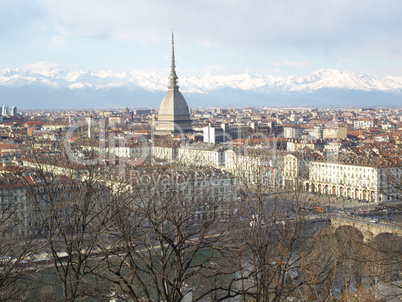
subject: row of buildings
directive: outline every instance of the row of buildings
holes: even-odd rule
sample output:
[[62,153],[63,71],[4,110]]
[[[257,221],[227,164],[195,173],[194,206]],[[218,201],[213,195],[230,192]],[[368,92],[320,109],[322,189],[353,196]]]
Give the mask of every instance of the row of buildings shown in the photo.
[[[305,147],[289,153],[282,141],[273,140],[270,144],[250,146],[239,146],[200,144],[188,144],[172,146],[135,144],[130,146],[123,146],[105,147],[104,154],[107,154],[106,158],[111,158],[143,160],[151,160],[156,163],[161,162],[180,164],[185,166],[198,167],[212,167],[232,173],[235,177],[246,177],[252,181],[264,179],[264,184],[268,186],[277,186],[308,191],[325,195],[333,195],[349,199],[364,200],[371,202],[396,201],[401,198],[402,163],[399,155],[401,151],[401,145],[383,144],[374,144],[361,147],[350,144],[343,148],[325,152],[325,148],[317,149]],[[92,149],[99,153],[99,147],[77,145],[85,151]]]
[[[229,213],[233,213],[236,209],[233,202],[237,200],[237,181],[233,175],[222,170],[206,167],[202,169],[196,169],[163,163],[157,164],[146,161],[126,162],[124,172],[117,163],[102,165],[81,165],[73,164],[60,154],[58,158],[54,152],[53,156],[45,155],[40,158],[26,158],[7,165],[0,166],[0,204],[2,215],[0,222],[0,234],[11,239],[17,236],[32,236],[40,238],[48,232],[44,223],[48,223],[50,219],[58,218],[54,223],[68,227],[70,221],[77,215],[76,208],[82,203],[90,201],[89,207],[96,209],[107,208],[116,208],[116,203],[130,204],[133,212],[139,207],[162,206],[174,202],[182,206],[191,205],[188,215],[193,215],[189,219],[194,221],[206,219],[210,214],[217,215],[216,219],[225,219]],[[64,229],[67,233],[74,230]],[[60,160],[55,160],[55,156]]]
[[[335,196],[347,199],[364,201],[369,202],[391,202],[400,201],[402,194],[402,163],[399,155],[390,157],[383,156],[378,149],[370,154],[351,154],[347,156],[319,156],[306,155],[302,153],[291,153],[286,155],[284,161],[284,185],[292,189],[302,189],[314,193]],[[400,148],[394,151],[400,152]]]

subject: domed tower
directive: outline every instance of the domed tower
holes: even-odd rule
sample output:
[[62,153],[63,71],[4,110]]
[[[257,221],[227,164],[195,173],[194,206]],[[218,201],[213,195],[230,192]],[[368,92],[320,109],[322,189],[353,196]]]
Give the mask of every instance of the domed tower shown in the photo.
[[192,132],[191,120],[188,106],[186,101],[181,93],[177,82],[178,78],[176,74],[175,67],[174,44],[174,36],[172,32],[172,44],[171,67],[168,89],[160,105],[158,113],[158,118],[155,127],[156,132],[169,134],[185,132]]

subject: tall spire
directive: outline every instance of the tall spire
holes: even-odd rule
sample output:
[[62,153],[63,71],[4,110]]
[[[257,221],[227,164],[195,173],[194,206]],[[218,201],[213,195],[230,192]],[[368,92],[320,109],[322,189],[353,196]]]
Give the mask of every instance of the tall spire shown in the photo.
[[172,30],[172,47],[171,62],[171,67],[173,71],[175,68],[175,62],[174,47],[174,34]]
[[175,69],[175,64],[174,45],[174,34],[172,30],[172,45],[171,64],[171,70],[169,78],[169,88],[178,88],[177,81],[178,78]]
[[174,42],[174,35],[172,30],[172,42],[171,65],[171,69],[169,77],[168,91],[166,93],[159,107],[158,116],[155,126],[156,131],[160,133],[170,134],[186,132],[192,132],[191,118],[186,100],[178,89],[178,78],[176,74],[175,67]]

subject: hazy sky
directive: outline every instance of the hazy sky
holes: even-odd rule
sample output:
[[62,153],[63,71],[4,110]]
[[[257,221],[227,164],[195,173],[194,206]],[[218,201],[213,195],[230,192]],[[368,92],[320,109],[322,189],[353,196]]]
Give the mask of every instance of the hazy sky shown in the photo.
[[229,74],[248,72],[269,75],[306,74],[317,69],[328,68],[385,75],[402,75],[402,0],[396,0],[190,0],[0,0],[0,68],[46,68],[53,64],[67,70],[103,70],[125,71],[140,70],[165,71],[169,67],[171,29],[175,34],[177,75]]

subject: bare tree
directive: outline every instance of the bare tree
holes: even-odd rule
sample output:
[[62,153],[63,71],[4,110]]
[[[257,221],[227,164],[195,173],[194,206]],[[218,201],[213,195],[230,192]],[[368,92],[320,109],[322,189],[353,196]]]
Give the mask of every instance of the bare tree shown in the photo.
[[[233,179],[221,177],[225,174],[213,175],[211,171],[179,169],[165,174],[156,182],[141,183],[139,177],[130,187],[131,201],[117,204],[116,228],[115,233],[116,243],[112,256],[108,258],[109,273],[106,278],[113,284],[114,292],[121,297],[125,297],[135,301],[151,300],[162,301],[181,301],[186,297],[192,296],[192,301],[197,301],[213,293],[217,299],[230,295],[224,276],[229,275],[229,269],[220,267],[222,262],[228,258],[228,252],[222,241],[227,232],[221,222],[227,215],[232,201],[223,198],[233,195],[229,192],[221,192],[220,189],[231,190]],[[227,186],[214,186],[215,182],[220,182],[225,181]],[[207,279],[216,281],[203,284],[199,281]]]
[[[317,259],[319,255],[313,253],[317,241],[307,240],[313,233],[320,230],[322,222],[316,225],[314,220],[310,222],[304,210],[308,204],[307,200],[312,197],[305,190],[305,180],[309,178],[302,175],[295,176],[291,188],[283,187],[280,181],[274,181],[274,177],[280,178],[283,170],[281,166],[282,160],[277,154],[267,151],[250,155],[256,157],[245,171],[244,175],[239,177],[242,199],[238,202],[239,214],[234,222],[239,238],[239,254],[238,258],[241,281],[237,283],[237,290],[245,301],[283,301],[290,298],[305,299],[308,287],[315,287],[319,284],[323,284],[328,277],[329,270],[315,266],[315,277],[312,279],[311,272],[307,273]],[[277,162],[274,166],[275,172],[268,168],[270,162]]]
[[20,301],[24,299],[24,293],[21,289],[21,280],[27,277],[27,271],[26,262],[30,260],[35,252],[37,247],[26,231],[26,218],[24,209],[25,199],[25,193],[24,182],[21,177],[16,176],[9,173],[3,173],[0,179],[0,267],[0,300],[5,301]]
[[379,235],[363,249],[362,254],[363,258],[360,262],[364,269],[364,274],[366,282],[366,286],[373,295],[379,299],[398,299],[402,294],[401,277],[402,261],[402,238],[394,234],[384,233]]
[[63,301],[73,301],[100,294],[92,277],[102,261],[102,255],[98,255],[99,247],[105,238],[104,234],[111,216],[110,205],[111,205],[110,192],[101,177],[106,173],[104,166],[98,163],[87,167],[71,162],[65,154],[59,153],[56,146],[55,151],[52,155],[37,152],[31,153],[31,174],[32,184],[28,185],[31,207],[32,219],[38,233],[37,240],[43,243],[43,251],[51,261],[59,283],[50,284],[62,288]]

